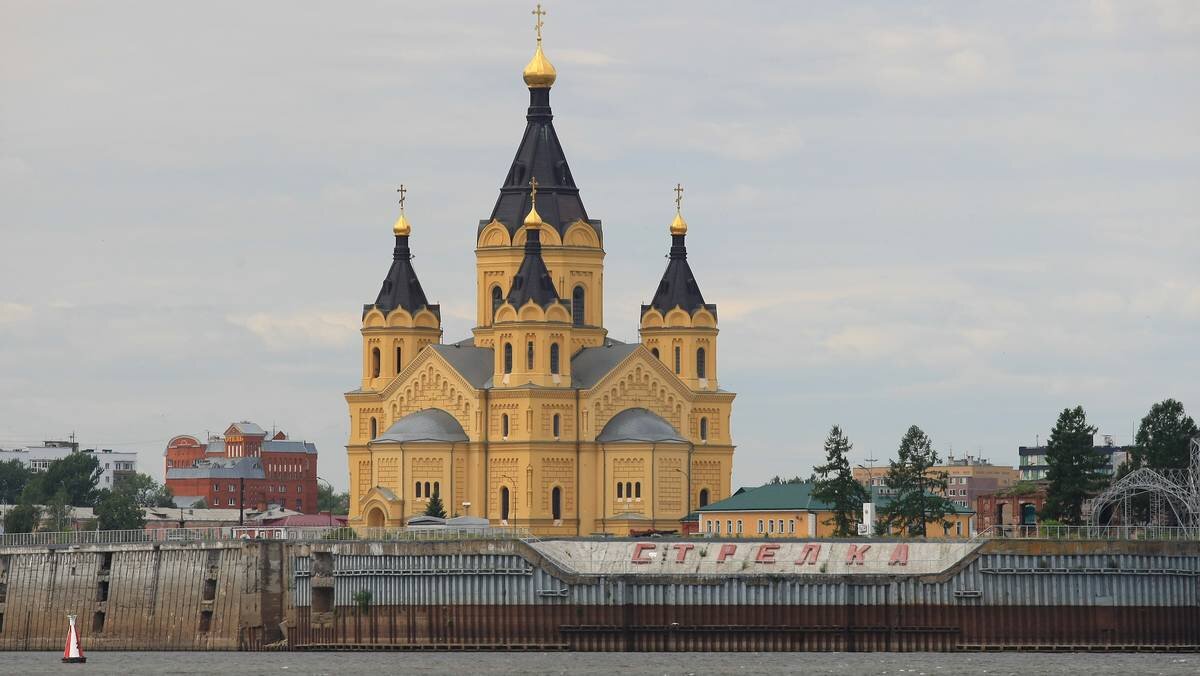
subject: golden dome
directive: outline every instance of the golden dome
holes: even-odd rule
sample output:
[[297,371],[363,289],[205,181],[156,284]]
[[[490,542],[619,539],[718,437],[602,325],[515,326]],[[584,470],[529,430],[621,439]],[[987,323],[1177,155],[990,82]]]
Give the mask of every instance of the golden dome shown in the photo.
[[679,211],[677,211],[676,215],[670,226],[670,231],[672,235],[685,235],[689,227]]
[[540,38],[534,55],[523,71],[523,80],[529,88],[551,88],[556,79],[556,70],[543,53]]
[[402,210],[401,213],[395,222],[393,227],[393,231],[396,236],[409,236],[411,232],[411,226]]
[[540,228],[543,222],[540,216],[536,210],[536,206],[532,205],[528,214],[525,218],[523,224],[525,227],[534,228]]

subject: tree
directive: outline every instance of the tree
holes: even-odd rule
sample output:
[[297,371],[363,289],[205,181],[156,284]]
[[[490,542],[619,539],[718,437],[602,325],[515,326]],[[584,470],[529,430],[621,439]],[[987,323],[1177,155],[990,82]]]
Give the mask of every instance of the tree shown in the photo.
[[896,527],[910,535],[926,536],[926,523],[932,521],[940,521],[948,527],[947,515],[954,513],[953,503],[945,497],[948,483],[946,472],[931,471],[940,461],[929,437],[916,425],[909,428],[902,439],[898,451],[897,460],[891,461],[884,483],[895,492],[890,502],[881,509],[883,518],[889,528]]
[[72,523],[72,508],[68,503],[66,492],[61,491],[45,502],[42,523],[40,530],[51,532],[64,532],[69,530]]
[[174,501],[172,491],[164,485],[157,482],[150,476],[142,473],[135,473],[123,479],[114,490],[130,495],[139,506],[146,507],[174,507]]
[[37,505],[27,502],[22,502],[8,510],[4,516],[3,525],[6,533],[31,533],[36,529],[41,520],[41,509]]
[[143,511],[130,494],[120,491],[102,490],[97,498],[95,511],[100,530],[139,530],[144,528],[145,520]]
[[824,444],[827,459],[826,463],[813,468],[817,476],[812,494],[814,498],[832,507],[833,518],[825,523],[834,525],[834,535],[843,537],[856,534],[856,525],[859,520],[863,503],[869,501],[869,495],[866,490],[853,476],[847,456],[853,446],[838,425],[834,425],[831,430]]
[[431,498],[430,496],[424,515],[431,516],[442,518],[446,518],[446,513],[439,493],[435,492]]
[[190,507],[192,509],[207,509],[208,507],[206,500],[204,498],[200,498],[191,504]]
[[1041,514],[1042,519],[1053,519],[1068,525],[1080,525],[1082,518],[1082,502],[1093,495],[1102,487],[1105,481],[1101,471],[1106,465],[1104,457],[1093,450],[1093,437],[1097,428],[1088,424],[1082,405],[1073,409],[1067,408],[1061,412],[1048,440],[1046,454],[1048,487],[1046,501]]
[[97,483],[102,472],[97,458],[91,453],[72,453],[67,456],[51,462],[45,472],[35,474],[26,487],[31,502],[44,503],[60,492],[65,493],[67,504],[80,507],[89,507],[95,504]]
[[328,512],[332,514],[347,514],[349,510],[349,492],[335,493],[330,485],[318,484],[318,512]]
[[1167,399],[1153,405],[1147,415],[1142,418],[1135,440],[1135,448],[1130,459],[1131,468],[1136,468],[1144,466],[1155,469],[1186,469],[1190,463],[1189,448],[1190,440],[1200,432],[1194,420],[1186,414],[1182,403],[1173,399]]
[[789,479],[785,479],[778,475],[776,475],[764,485],[775,485],[796,484],[805,483],[805,479],[797,475]]
[[0,462],[0,504],[14,504],[18,502],[23,491],[33,475],[30,469],[20,460],[15,459],[7,461]]

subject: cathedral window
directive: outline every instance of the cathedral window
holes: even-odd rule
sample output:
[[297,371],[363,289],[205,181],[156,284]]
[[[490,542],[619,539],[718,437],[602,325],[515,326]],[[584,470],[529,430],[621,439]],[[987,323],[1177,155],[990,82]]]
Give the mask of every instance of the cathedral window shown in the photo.
[[503,350],[503,372],[506,374],[512,374],[512,347],[511,343],[505,343]]
[[551,344],[550,349],[550,372],[553,374],[560,374],[560,348],[557,342]]
[[531,340],[527,341],[526,364],[526,371],[534,371],[535,349],[534,341]]
[[697,349],[696,356],[696,368],[697,378],[706,378],[706,350],[702,347]]
[[375,417],[371,417],[369,423],[369,437],[372,441],[376,438],[377,434],[377,421]]
[[509,487],[503,486],[500,489],[500,517],[502,521],[507,521],[509,517],[510,497]]
[[585,322],[585,290],[583,286],[579,285],[574,288],[572,294],[572,310],[573,324],[576,326],[582,326]]
[[630,500],[633,496],[633,489],[632,482],[625,482],[625,488],[626,498]]
[[499,285],[493,286],[491,291],[492,309],[493,315],[502,303],[503,301],[503,296],[502,291]]
[[[709,490],[706,488],[700,490],[699,497],[699,507],[706,507],[709,503]],[[760,523],[761,526],[761,520]]]
[[433,484],[433,497],[440,497],[440,482],[436,481]]
[[371,355],[371,369],[372,377],[377,378],[380,376],[380,351],[378,347],[372,348]]
[[553,488],[551,496],[551,508],[553,520],[561,520],[562,516],[561,502],[562,494],[561,488],[557,486]]
[[501,419],[502,437],[506,439],[509,434],[509,426],[510,428],[509,416],[506,414],[502,414]]
[[622,499],[624,496],[623,490],[624,484],[621,482],[617,482],[616,487],[616,493],[618,499]]
[[677,375],[681,373],[681,347],[677,345],[674,348],[674,371]]
[[422,497],[422,484],[418,480],[415,484],[415,488],[414,497],[418,498]]
[[701,441],[707,441],[708,437],[708,422],[706,417],[701,417],[699,424],[699,434]]
[[637,481],[634,485],[634,497],[638,499],[642,498],[641,493],[641,483]]
[[660,357],[660,353],[659,348],[655,347],[651,349],[651,352],[654,358],[659,359]]
[[553,415],[552,422],[552,435],[557,439],[560,435],[560,424],[561,420],[560,415],[556,413]]
[[402,360],[402,349],[399,345],[395,349],[395,372],[398,376],[401,370]]
[[430,482],[426,481],[424,484],[425,497],[427,498],[432,497],[433,494],[431,490]]

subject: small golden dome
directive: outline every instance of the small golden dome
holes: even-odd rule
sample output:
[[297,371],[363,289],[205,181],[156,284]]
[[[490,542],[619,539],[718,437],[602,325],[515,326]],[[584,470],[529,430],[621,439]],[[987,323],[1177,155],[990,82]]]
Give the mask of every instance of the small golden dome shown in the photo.
[[670,231],[672,235],[685,235],[689,227],[679,211],[677,211],[676,215],[670,226]]
[[543,53],[540,39],[539,39],[534,56],[524,69],[523,76],[524,81],[529,88],[551,88],[556,79],[556,70]]
[[402,210],[393,227],[393,231],[396,236],[409,236],[411,232],[411,226]]
[[531,205],[531,208],[528,214],[525,218],[523,224],[525,227],[534,228],[540,228],[543,222],[536,209],[536,206]]

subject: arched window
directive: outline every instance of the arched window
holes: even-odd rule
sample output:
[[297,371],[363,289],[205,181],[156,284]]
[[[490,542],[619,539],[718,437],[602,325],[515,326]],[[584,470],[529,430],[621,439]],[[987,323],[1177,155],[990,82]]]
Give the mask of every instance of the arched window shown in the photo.
[[436,481],[433,484],[433,497],[440,497],[440,482]]
[[491,294],[493,316],[498,307],[503,303],[503,294],[500,286],[497,285],[492,287]]
[[556,342],[551,344],[550,349],[550,372],[553,374],[560,374],[560,351],[559,344]]
[[701,441],[707,441],[708,437],[708,422],[706,417],[701,417],[699,425],[699,433]]
[[374,440],[377,436],[377,419],[371,416],[369,424],[370,434],[370,439]]
[[625,482],[625,493],[627,498],[633,498],[633,489],[632,482]]
[[402,362],[402,349],[399,345],[395,349],[395,372],[397,375],[400,373]]
[[372,377],[376,378],[380,376],[380,351],[377,347],[372,349],[371,354],[371,369]]
[[424,493],[426,498],[432,497],[430,482],[426,481],[424,484]]
[[511,343],[505,343],[503,350],[503,372],[506,374],[512,374],[512,347]]
[[556,486],[552,489],[551,502],[552,518],[555,520],[561,520],[562,516],[561,505],[561,488]]
[[415,482],[415,486],[414,497],[418,498],[422,497],[422,485],[420,481]]
[[526,371],[534,371],[535,351],[534,342],[531,340],[527,342],[526,365]]
[[637,481],[634,485],[634,497],[641,499],[641,483]]
[[[700,490],[699,497],[699,507],[706,507],[709,503],[709,492],[707,488],[705,488]],[[761,520],[760,525],[761,527]]]
[[500,516],[501,520],[507,521],[509,517],[510,495],[508,487],[502,486],[500,490],[500,508],[501,514]]
[[660,357],[660,353],[659,348],[655,347],[651,349],[651,351],[652,355],[657,359],[661,358]]
[[579,285],[574,288],[572,294],[572,310],[573,324],[577,326],[582,326],[585,322],[585,291],[583,286]]
[[508,414],[502,414],[501,418],[502,436],[506,438],[509,434],[509,427],[510,423]]
[[706,378],[706,352],[705,348],[701,347],[697,349],[696,356],[696,370],[697,378]]
[[617,482],[616,487],[616,494],[618,499],[623,499],[624,495],[623,489],[624,485],[622,482]]
[[674,346],[674,371],[677,375],[681,373],[681,346]]

